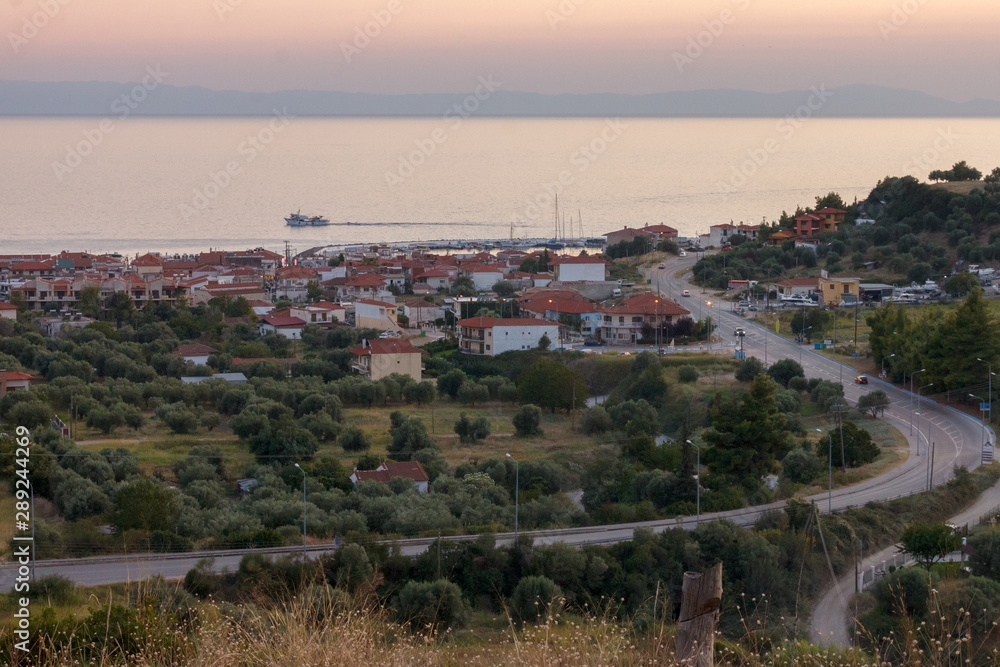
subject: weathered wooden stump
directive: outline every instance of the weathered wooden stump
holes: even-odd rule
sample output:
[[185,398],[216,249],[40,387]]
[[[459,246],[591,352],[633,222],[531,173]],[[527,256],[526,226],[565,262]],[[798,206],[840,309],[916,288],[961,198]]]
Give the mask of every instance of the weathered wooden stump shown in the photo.
[[683,579],[681,608],[678,621],[676,641],[676,658],[678,663],[692,667],[714,667],[714,639],[719,617],[722,591],[722,564],[720,563],[703,573],[686,572]]

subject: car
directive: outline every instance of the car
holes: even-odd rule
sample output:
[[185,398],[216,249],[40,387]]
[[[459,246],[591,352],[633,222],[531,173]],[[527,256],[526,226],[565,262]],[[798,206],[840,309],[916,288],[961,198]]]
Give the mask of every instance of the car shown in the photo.
[[622,357],[628,357],[632,356],[631,352],[625,351],[617,353],[617,356]]
[[600,346],[602,342],[598,339],[594,338],[588,338],[584,340],[584,345],[589,346]]
[[692,295],[691,294],[690,290],[683,290],[682,295],[684,297],[689,297]]
[[688,254],[684,251],[680,251],[679,256],[682,257],[686,257],[687,255]]
[[744,328],[742,327],[737,327],[734,331],[734,336],[745,336],[746,332]]
[[664,269],[666,268],[664,263],[660,263],[658,267],[660,269]]
[[758,311],[758,307],[755,305],[750,305],[748,308],[749,311],[754,312]]
[[380,339],[397,338],[402,336],[401,332],[393,331],[383,331],[379,336]]
[[869,381],[868,377],[865,375],[860,375],[855,378],[855,383],[858,384],[866,385],[870,382]]

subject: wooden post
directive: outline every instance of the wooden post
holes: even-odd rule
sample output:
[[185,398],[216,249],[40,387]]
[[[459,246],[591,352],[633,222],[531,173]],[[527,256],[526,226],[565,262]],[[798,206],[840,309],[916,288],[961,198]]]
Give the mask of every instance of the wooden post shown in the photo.
[[719,617],[722,591],[722,564],[719,563],[704,573],[686,572],[683,579],[681,608],[677,626],[676,645],[676,659],[678,663],[695,667],[714,667],[714,637]]

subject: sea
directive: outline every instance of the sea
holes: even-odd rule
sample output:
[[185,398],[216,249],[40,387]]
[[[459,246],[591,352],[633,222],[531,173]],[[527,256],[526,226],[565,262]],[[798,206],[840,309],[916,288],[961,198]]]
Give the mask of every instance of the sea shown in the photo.
[[[278,112],[266,118],[154,118],[88,117],[0,118],[0,254],[72,251],[136,253],[175,253],[264,247],[283,252],[286,244],[299,251],[319,246],[386,242],[599,236],[627,225],[668,224],[685,236],[707,233],[710,225],[729,222],[755,224],[814,203],[816,197],[835,190],[848,202],[865,199],[880,178],[910,174],[924,180],[929,172],[965,160],[985,173],[1000,165],[1000,119],[826,119],[822,118],[722,119],[560,118],[294,118]],[[283,218],[294,212],[329,217],[330,227],[289,228]]]

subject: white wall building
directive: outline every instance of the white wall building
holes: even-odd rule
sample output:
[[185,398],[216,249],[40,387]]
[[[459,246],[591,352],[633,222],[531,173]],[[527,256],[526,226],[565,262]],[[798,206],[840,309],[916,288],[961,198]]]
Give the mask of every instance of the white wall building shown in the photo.
[[460,330],[459,341],[460,350],[464,353],[491,356],[495,356],[512,350],[525,350],[537,348],[542,337],[546,335],[554,347],[559,342],[559,325],[545,320],[530,318],[501,318],[475,317],[458,321],[458,326]]
[[567,257],[559,258],[555,264],[554,272],[554,280],[562,282],[584,281],[589,282],[601,282],[605,280],[605,273],[606,265],[603,257],[584,256],[580,257]]

